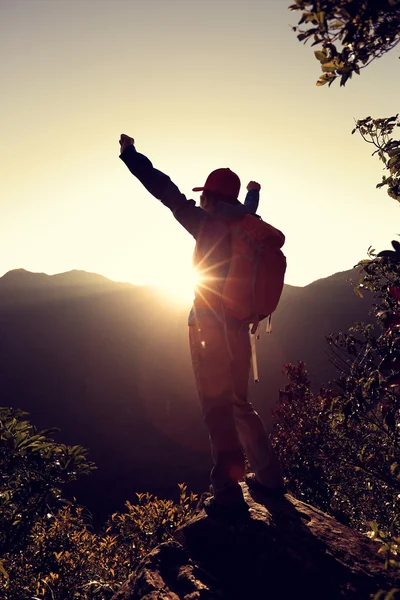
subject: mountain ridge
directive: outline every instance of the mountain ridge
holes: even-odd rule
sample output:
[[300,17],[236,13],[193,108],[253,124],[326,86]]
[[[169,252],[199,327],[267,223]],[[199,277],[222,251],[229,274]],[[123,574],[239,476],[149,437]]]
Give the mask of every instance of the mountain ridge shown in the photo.
[[41,272],[34,272],[21,268],[8,271],[0,278],[0,286],[5,284],[10,285],[14,285],[20,287],[25,286],[30,287],[34,283],[38,285],[45,283],[53,284],[74,285],[83,285],[108,282],[113,283],[117,283],[101,275],[83,270],[74,269],[72,270],[51,275]]
[[[23,283],[30,284],[35,280],[42,283],[46,281],[54,283],[59,282],[75,284],[100,283],[110,282],[120,285],[130,285],[134,287],[147,288],[157,288],[157,285],[147,285],[143,286],[130,282],[118,281],[97,273],[80,269],[74,269],[50,275],[44,272],[38,272],[32,271],[22,268],[15,268],[4,273],[0,278],[0,286],[6,282],[19,284]],[[303,286],[284,283],[288,289],[304,289],[321,281],[333,278],[337,278],[345,274],[353,273],[358,271],[354,266],[353,268],[322,277]]]
[[[79,444],[89,449],[91,458],[99,468],[91,477],[90,486],[85,480],[71,487],[71,493],[100,518],[123,506],[124,501],[143,491],[167,495],[176,493],[176,483],[184,481],[195,491],[207,490],[210,461],[207,433],[202,421],[190,360],[187,320],[190,303],[185,306],[165,300],[161,290],[108,281],[103,285],[81,284],[14,287],[6,285],[0,280],[0,405],[28,410],[32,422],[39,428],[59,427],[58,439],[64,444]],[[249,397],[270,429],[272,421],[271,412],[286,381],[283,372],[286,363],[304,359],[316,388],[332,379],[334,371],[326,356],[325,335],[331,331],[346,329],[356,320],[368,320],[371,303],[367,296],[361,300],[345,282],[355,270],[340,273],[328,283],[324,280],[303,288],[285,286],[280,303],[272,318],[272,335],[261,333],[257,349],[260,382],[256,385],[250,380]]]

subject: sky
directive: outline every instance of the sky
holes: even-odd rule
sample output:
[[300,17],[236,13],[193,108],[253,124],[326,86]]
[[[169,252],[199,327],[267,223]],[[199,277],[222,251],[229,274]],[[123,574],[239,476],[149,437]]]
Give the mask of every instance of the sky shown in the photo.
[[155,167],[168,174],[188,198],[200,199],[191,188],[203,185],[210,171],[227,166],[238,174],[242,183],[240,198],[243,202],[247,183],[254,179],[262,185],[259,215],[286,234],[285,252],[288,263],[286,283],[303,286],[315,280],[348,269],[367,256],[367,248],[385,249],[399,232],[399,204],[376,187],[383,174],[382,163],[371,155],[371,147],[351,132],[356,118],[392,116],[399,110],[399,53],[396,49],[368,67],[345,86],[315,87],[321,70],[310,46],[299,43],[291,30],[299,15],[288,11],[289,0],[0,0],[0,71],[2,86],[0,98],[0,276],[15,268],[52,274],[78,269],[98,273],[116,281],[160,285],[191,293],[191,256],[195,241],[176,221],[169,210],[147,193],[119,159],[119,136],[122,132],[134,137],[137,150],[149,157]]

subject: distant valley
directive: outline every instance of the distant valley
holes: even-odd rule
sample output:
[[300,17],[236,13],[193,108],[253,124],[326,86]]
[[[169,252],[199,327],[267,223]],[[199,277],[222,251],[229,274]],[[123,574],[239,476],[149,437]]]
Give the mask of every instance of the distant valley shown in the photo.
[[[21,270],[10,271],[0,279],[0,405],[24,409],[30,413],[32,422],[39,427],[57,427],[61,430],[57,437],[60,442],[87,447],[98,469],[90,478],[73,485],[69,490],[99,518],[119,508],[138,491],[148,491],[162,495],[175,495],[178,482],[185,481],[194,492],[207,490],[210,464],[207,434],[200,415],[191,367],[187,339],[187,316],[189,309],[166,300],[162,293],[154,288],[115,283],[101,276],[81,271],[74,271],[51,276]],[[271,411],[285,382],[282,372],[285,363],[304,359],[316,388],[333,377],[334,372],[326,354],[325,334],[347,328],[356,320],[368,321],[371,299],[357,297],[347,280],[358,280],[357,270],[349,270],[317,281],[302,288],[287,285],[272,321],[272,334],[268,335],[262,330],[258,346],[259,384],[250,383],[250,396],[260,414],[271,424]]]

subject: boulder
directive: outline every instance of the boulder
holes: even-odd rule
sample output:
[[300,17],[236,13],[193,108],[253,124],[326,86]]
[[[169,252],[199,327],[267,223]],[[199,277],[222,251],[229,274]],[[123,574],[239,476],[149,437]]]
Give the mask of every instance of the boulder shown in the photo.
[[385,569],[384,559],[378,554],[379,544],[364,535],[341,524],[331,517],[288,494],[280,498],[272,498],[258,491],[251,490],[243,483],[243,491],[250,510],[248,517],[233,521],[210,518],[203,509],[175,533],[175,541],[160,545],[143,560],[136,573],[122,587],[112,600],[204,600],[249,600],[306,598],[310,600],[360,600],[369,598],[380,589],[388,589],[400,584],[399,577]]
[[223,596],[213,586],[212,578],[192,561],[182,545],[173,541],[161,544],[149,553],[139,566],[137,572],[130,577],[111,600],[223,600]]

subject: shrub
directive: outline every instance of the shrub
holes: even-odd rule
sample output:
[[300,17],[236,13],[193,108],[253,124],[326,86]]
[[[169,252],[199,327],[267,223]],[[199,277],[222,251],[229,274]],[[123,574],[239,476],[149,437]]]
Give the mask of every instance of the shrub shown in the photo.
[[371,260],[361,262],[363,277],[357,290],[361,295],[366,288],[374,294],[375,327],[357,323],[347,332],[328,337],[332,360],[339,371],[334,383],[317,394],[312,393],[304,363],[286,366],[289,384],[281,394],[276,414],[274,443],[281,457],[289,487],[294,493],[354,527],[367,531],[371,526],[383,531],[385,540],[399,536],[400,478],[400,312],[400,244],[393,242],[393,249],[376,255],[371,251]]
[[126,511],[113,514],[103,530],[98,532],[93,531],[88,513],[80,506],[65,506],[54,513],[50,512],[36,520],[27,537],[23,551],[16,548],[5,554],[0,562],[0,589],[4,590],[4,600],[63,600],[67,598],[86,600],[93,598],[108,600],[134,571],[145,554],[162,542],[172,539],[175,529],[194,514],[196,498],[195,494],[188,494],[185,484],[180,484],[180,498],[178,504],[168,500],[161,500],[149,494],[137,494],[137,504],[126,502]]
[[180,496],[178,503],[159,499],[149,494],[137,494],[137,503],[126,502],[126,511],[114,513],[101,531],[93,531],[89,513],[83,508],[61,498],[61,487],[81,475],[90,473],[95,466],[86,459],[86,451],[80,446],[71,447],[56,443],[51,437],[53,430],[37,432],[34,426],[24,419],[26,413],[8,408],[0,408],[0,464],[1,470],[0,507],[0,538],[2,546],[0,557],[0,587],[4,600],[63,600],[67,598],[108,600],[135,569],[145,554],[161,542],[171,539],[174,530],[193,514],[197,495],[187,493],[185,484],[179,484]]

